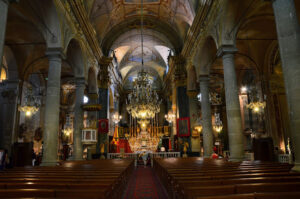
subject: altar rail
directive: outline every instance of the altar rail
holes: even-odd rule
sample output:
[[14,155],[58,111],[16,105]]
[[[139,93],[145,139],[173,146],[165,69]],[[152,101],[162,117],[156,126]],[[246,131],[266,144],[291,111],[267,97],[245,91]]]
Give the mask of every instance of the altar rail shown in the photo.
[[291,154],[279,154],[278,157],[278,162],[283,163],[287,163],[292,164],[292,158]]
[[153,159],[156,158],[179,158],[180,156],[180,152],[158,152],[156,153],[152,153],[150,154],[151,160],[151,167],[153,167]]
[[[108,153],[107,155],[107,159],[135,159],[135,166],[137,166],[138,154],[136,153]],[[153,158],[176,158],[180,157],[180,152],[157,152],[155,153],[150,153],[151,162],[151,166],[153,166]]]
[[180,157],[180,152],[158,152],[156,153],[152,153],[150,154],[151,158],[176,158]]
[[107,155],[107,159],[135,159],[134,164],[136,168],[137,164],[138,154],[136,153],[108,153]]

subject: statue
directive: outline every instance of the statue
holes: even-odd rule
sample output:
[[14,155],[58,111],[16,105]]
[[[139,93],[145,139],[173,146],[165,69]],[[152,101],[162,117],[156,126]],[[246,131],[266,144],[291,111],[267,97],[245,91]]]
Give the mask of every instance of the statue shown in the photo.
[[24,140],[24,135],[27,131],[27,127],[26,124],[22,123],[19,127],[18,140],[19,138],[20,142],[24,142],[22,141],[20,140]]
[[38,127],[35,131],[34,140],[38,142],[41,140],[42,140],[43,132],[41,127]]
[[105,159],[104,153],[105,149],[104,151],[105,144],[103,143],[101,143],[100,146],[100,155],[101,153],[100,159]]
[[188,142],[184,142],[183,145],[183,152],[184,152],[183,156],[184,158],[188,157],[187,154],[188,146],[189,148],[189,143]]

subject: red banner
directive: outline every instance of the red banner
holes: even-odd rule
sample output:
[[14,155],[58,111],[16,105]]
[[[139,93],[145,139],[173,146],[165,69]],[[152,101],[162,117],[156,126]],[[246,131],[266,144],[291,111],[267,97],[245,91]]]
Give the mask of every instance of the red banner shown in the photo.
[[98,131],[101,135],[102,134],[108,133],[108,128],[109,130],[108,126],[109,128],[108,123],[108,119],[101,119],[99,120]]

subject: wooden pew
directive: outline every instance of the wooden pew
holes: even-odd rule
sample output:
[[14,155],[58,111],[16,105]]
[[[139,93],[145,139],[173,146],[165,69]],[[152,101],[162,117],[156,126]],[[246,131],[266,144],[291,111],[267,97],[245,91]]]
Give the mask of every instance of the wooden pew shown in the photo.
[[300,186],[300,173],[295,173],[289,172],[293,165],[265,162],[242,162],[238,163],[234,162],[227,162],[220,160],[216,160],[193,158],[183,158],[171,159],[154,159],[154,167],[160,178],[167,190],[170,198],[229,198],[271,198],[271,192],[278,192],[272,199],[277,197],[282,198],[288,193],[291,198],[299,196]]
[[80,198],[120,198],[130,175],[134,167],[134,162],[131,160],[96,160],[92,161],[65,162],[59,166],[51,167],[32,167],[16,168],[0,172],[0,198]]

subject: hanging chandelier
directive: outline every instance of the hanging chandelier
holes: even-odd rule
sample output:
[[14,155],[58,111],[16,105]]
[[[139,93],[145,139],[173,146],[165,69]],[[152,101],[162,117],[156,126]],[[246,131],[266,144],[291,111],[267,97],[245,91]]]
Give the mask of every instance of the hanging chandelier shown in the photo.
[[25,116],[29,117],[39,111],[40,101],[38,97],[33,95],[33,92],[31,87],[30,87],[26,89],[25,94],[24,103],[23,105],[18,107],[18,110],[25,113]]
[[168,114],[165,115],[165,119],[170,123],[172,123],[176,117],[176,115],[171,111],[169,111]]
[[260,112],[265,108],[266,104],[267,103],[263,102],[255,101],[256,102],[252,102],[245,106],[248,108],[252,110],[256,113],[259,113]]
[[203,127],[203,123],[201,118],[199,117],[198,117],[195,123],[194,128],[197,132],[199,134],[199,136],[202,131]]
[[132,93],[128,94],[127,110],[132,116],[133,118],[142,119],[150,119],[154,118],[156,113],[160,112],[160,104],[161,102],[156,92],[152,89],[152,85],[148,73],[144,71],[144,59],[143,54],[144,56],[143,45],[143,1],[141,1],[141,39],[142,59],[142,63],[141,70],[138,74],[137,77],[133,83],[134,85]]
[[118,124],[122,118],[121,114],[120,116],[118,112],[115,112],[112,116],[112,121],[116,124]]
[[216,132],[219,133],[222,131],[223,127],[223,126],[222,122],[220,118],[220,114],[219,113],[215,113],[215,121],[213,127]]
[[264,109],[266,105],[266,102],[263,101],[263,102],[260,101],[258,95],[257,96],[257,92],[256,88],[253,88],[250,93],[249,98],[250,96],[251,102],[245,106],[247,107],[247,108],[252,110],[253,111],[258,114],[262,112],[263,112]]
[[69,137],[73,132],[73,121],[70,115],[68,115],[70,114],[66,115],[66,122],[64,126],[64,129],[61,131],[63,132],[65,136]]
[[134,87],[132,93],[129,94],[128,97],[127,111],[131,114],[133,118],[144,119],[150,119],[154,118],[156,113],[160,112],[160,104],[161,102],[157,94],[152,88],[152,86],[149,80],[149,77],[147,73],[143,71],[142,71],[138,73],[138,77],[134,83]]

